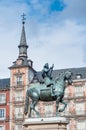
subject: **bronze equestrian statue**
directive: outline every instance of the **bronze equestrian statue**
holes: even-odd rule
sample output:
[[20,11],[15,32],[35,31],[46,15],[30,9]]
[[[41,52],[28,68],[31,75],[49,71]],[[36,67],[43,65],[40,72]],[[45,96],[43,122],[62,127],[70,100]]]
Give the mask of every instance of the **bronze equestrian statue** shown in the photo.
[[[59,114],[59,112],[63,112],[65,109],[67,105],[67,103],[63,100],[65,99],[63,99],[66,86],[67,85],[73,84],[72,83],[72,77],[71,79],[72,73],[70,71],[66,71],[68,72],[61,73],[59,77],[55,79],[53,79],[52,80],[51,75],[44,75],[44,81],[43,83],[37,82],[39,83],[35,83],[32,85],[30,84],[29,88],[27,90],[26,95],[25,106],[24,110],[24,114],[27,115],[28,111],[28,107],[30,107],[29,117],[31,117],[31,112],[32,110],[36,112],[37,116],[40,117],[40,113],[35,109],[36,104],[40,101],[48,102],[52,101],[56,101],[56,116],[60,115]],[[64,107],[63,108],[59,110],[58,107],[59,109],[59,103],[65,104],[64,105]],[[30,105],[29,98],[33,99],[32,100],[32,102]]]

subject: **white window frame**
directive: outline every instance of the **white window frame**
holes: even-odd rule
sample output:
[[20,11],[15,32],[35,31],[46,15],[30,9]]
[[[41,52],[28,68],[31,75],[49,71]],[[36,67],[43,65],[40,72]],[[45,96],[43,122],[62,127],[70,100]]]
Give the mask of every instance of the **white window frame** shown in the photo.
[[2,95],[4,95],[4,99],[3,97],[1,97],[0,104],[2,104],[6,103],[6,93],[0,93],[0,97]]
[[18,85],[22,85],[23,80],[23,76],[21,75],[17,75],[16,78],[16,84]]
[[17,107],[19,108],[15,108],[15,118],[23,118],[23,107]]
[[1,118],[0,116],[0,120],[5,120],[6,118],[6,108],[0,108],[0,110],[4,110],[4,118],[3,115]]

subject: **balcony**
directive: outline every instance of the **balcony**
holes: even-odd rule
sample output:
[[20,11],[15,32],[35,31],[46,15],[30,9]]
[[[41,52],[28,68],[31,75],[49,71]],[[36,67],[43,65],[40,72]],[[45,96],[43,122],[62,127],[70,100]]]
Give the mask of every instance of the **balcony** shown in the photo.
[[15,90],[23,90],[24,88],[24,82],[22,81],[18,81],[20,82],[14,82],[13,85]]

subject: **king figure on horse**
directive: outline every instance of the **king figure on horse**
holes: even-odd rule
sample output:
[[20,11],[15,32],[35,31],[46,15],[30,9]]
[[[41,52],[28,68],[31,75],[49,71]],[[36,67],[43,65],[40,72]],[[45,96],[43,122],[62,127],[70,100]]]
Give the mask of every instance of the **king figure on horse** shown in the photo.
[[47,87],[51,87],[51,90],[52,96],[55,96],[54,89],[55,89],[54,86],[54,82],[52,78],[52,74],[54,65],[54,63],[50,68],[49,65],[50,64],[46,63],[43,68],[42,73],[43,82],[46,86]]

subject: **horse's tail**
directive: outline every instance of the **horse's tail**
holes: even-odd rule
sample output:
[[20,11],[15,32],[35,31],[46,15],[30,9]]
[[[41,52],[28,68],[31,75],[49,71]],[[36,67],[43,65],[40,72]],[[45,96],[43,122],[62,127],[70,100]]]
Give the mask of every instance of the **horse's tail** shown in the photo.
[[26,95],[25,104],[24,113],[26,116],[28,112],[29,100],[29,91],[27,89]]

